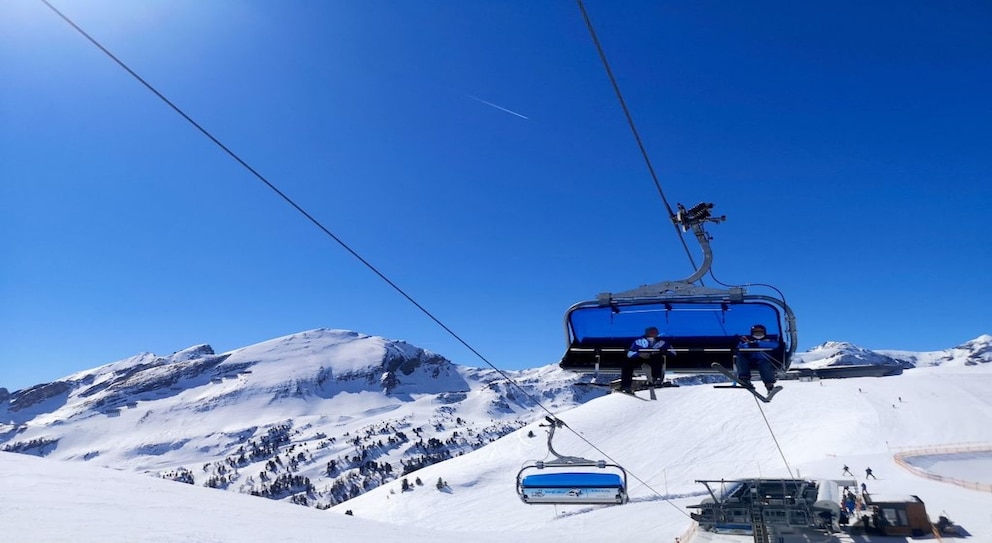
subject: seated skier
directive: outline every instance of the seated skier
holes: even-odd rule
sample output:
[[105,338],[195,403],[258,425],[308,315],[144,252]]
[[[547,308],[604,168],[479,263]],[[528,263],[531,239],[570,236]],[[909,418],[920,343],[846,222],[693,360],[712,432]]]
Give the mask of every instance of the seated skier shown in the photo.
[[[623,366],[621,372],[621,391],[630,393],[632,389],[633,372],[636,366],[646,363],[651,366],[653,385],[662,386],[664,379],[664,373],[663,356],[668,355],[676,355],[675,351],[667,341],[659,336],[659,330],[655,327],[647,327],[644,336],[634,341],[627,353],[627,361]],[[643,349],[660,350],[656,352],[642,352]]]
[[735,361],[738,379],[746,386],[753,388],[751,384],[751,373],[754,368],[758,370],[768,392],[772,391],[775,386],[776,379],[775,370],[770,356],[764,351],[748,349],[774,349],[778,345],[776,341],[768,339],[765,324],[756,324],[751,327],[750,335],[742,336],[737,346]]

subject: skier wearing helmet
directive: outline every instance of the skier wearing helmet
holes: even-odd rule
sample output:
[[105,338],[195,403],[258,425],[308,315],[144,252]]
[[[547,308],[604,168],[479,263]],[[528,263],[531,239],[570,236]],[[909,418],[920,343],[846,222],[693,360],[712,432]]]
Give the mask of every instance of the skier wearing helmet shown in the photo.
[[[651,368],[654,382],[649,384],[656,386],[663,386],[665,367],[663,361],[663,356],[676,354],[671,345],[663,338],[659,336],[659,331],[657,327],[652,326],[645,329],[644,336],[634,341],[627,353],[628,362],[622,367],[620,392],[630,393],[632,389],[632,380],[635,365],[648,364]],[[647,348],[651,351],[642,351]]]
[[766,388],[770,393],[775,386],[776,377],[771,358],[765,349],[773,349],[777,346],[777,342],[768,338],[765,324],[756,324],[751,327],[750,335],[741,336],[737,349],[735,360],[738,379],[746,386],[753,388],[750,381],[752,369],[757,369]]

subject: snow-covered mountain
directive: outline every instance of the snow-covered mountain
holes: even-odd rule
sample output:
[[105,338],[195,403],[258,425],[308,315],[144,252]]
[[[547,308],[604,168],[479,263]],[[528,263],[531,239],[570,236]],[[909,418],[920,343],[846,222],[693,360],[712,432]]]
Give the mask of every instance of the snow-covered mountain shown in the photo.
[[[623,506],[574,505],[570,506],[526,505],[515,496],[515,475],[526,462],[547,458],[544,430],[534,422],[487,446],[410,474],[425,481],[404,491],[399,479],[325,511],[95,467],[92,462],[68,462],[0,452],[0,540],[88,543],[129,543],[134,541],[242,543],[336,541],[370,541],[390,543],[542,542],[566,539],[572,543],[612,542],[750,543],[753,537],[701,532],[688,516],[708,495],[696,479],[797,476],[816,479],[852,478],[878,496],[918,496],[925,504],[931,520],[946,514],[977,542],[992,541],[992,494],[984,490],[992,484],[992,401],[992,364],[922,367],[891,377],[788,382],[772,404],[761,404],[742,391],[701,385],[659,390],[658,401],[641,401],[622,395],[608,395],[556,413],[572,429],[556,435],[555,446],[560,453],[596,459],[608,456],[628,470],[631,501]],[[900,537],[861,536],[838,533],[815,537],[783,535],[785,543],[851,543],[857,541],[905,541]],[[896,453],[927,448],[913,463],[925,472],[911,471],[897,461]],[[878,479],[863,480],[866,466],[872,468]],[[962,442],[985,445],[982,454]],[[433,483],[440,477],[448,484],[439,490]],[[855,476],[842,475],[843,466],[850,466]],[[961,479],[957,485],[939,478]]]
[[958,366],[968,366],[992,362],[992,335],[986,334],[958,346],[938,351],[926,352],[915,352],[896,350],[870,350],[845,342],[827,342],[817,346],[804,353],[797,353],[792,367],[815,369],[840,366],[897,366],[907,369],[911,368],[943,365]]
[[889,366],[904,367],[903,363],[895,358],[845,342],[827,342],[811,349],[807,352],[797,354],[793,361],[793,368],[804,368],[815,369],[839,366]]
[[218,355],[206,344],[163,356],[146,353],[0,397],[0,442],[3,451],[20,452],[158,475],[193,484],[222,488],[326,508],[429,464],[472,451],[536,419],[539,408],[528,394],[554,409],[566,409],[605,393],[601,388],[573,386],[578,377],[550,367],[507,373],[526,393],[512,387],[498,372],[456,365],[441,356],[402,342],[341,330],[318,329],[283,337]]
[[992,335],[984,334],[979,337],[955,347],[945,350],[929,352],[912,352],[893,350],[881,350],[877,352],[915,367],[938,366],[971,366],[992,363]]
[[[515,494],[514,476],[524,463],[548,458],[542,429],[534,423],[483,449],[427,468],[418,473],[425,480],[444,479],[451,492],[437,492],[433,487],[405,492],[394,482],[331,509],[340,513],[350,509],[356,517],[437,530],[505,531],[508,540],[541,541],[554,538],[552,530],[571,541],[680,541],[687,543],[710,541],[751,542],[752,536],[723,536],[695,531],[685,512],[709,496],[697,480],[752,477],[842,478],[842,466],[851,466],[858,484],[865,482],[869,491],[881,495],[917,495],[924,501],[932,520],[945,513],[966,527],[978,541],[992,541],[992,494],[976,489],[992,485],[992,397],[985,392],[992,381],[992,365],[917,368],[892,377],[789,382],[771,404],[762,404],[744,392],[701,385],[661,390],[658,401],[640,402],[617,394],[599,398],[559,415],[575,431],[556,434],[555,448],[561,453],[599,459],[606,455],[629,472],[631,503],[620,507],[523,505]],[[900,467],[894,456],[896,452],[932,447],[930,459],[946,462],[927,479]],[[844,543],[865,540],[840,534],[819,539],[785,538],[789,541]],[[952,454],[964,442],[986,445],[983,453]],[[969,488],[934,480],[940,476],[955,477],[975,484]],[[872,467],[878,479],[863,480],[865,467]]]
[[[519,390],[496,371],[457,365],[436,354],[399,341],[342,330],[317,329],[218,354],[204,344],[162,357],[146,353],[12,393],[0,388],[0,450],[78,461],[323,508],[336,505],[422,468],[478,449],[546,415],[544,407],[559,413],[604,395],[606,389],[581,385],[588,379],[549,366],[505,373],[524,390]],[[992,336],[983,336],[964,345],[936,353],[874,352],[843,343],[827,343],[799,356],[796,367],[820,367],[840,365],[964,366],[992,361]],[[677,378],[682,385],[703,384],[711,380],[686,376]]]

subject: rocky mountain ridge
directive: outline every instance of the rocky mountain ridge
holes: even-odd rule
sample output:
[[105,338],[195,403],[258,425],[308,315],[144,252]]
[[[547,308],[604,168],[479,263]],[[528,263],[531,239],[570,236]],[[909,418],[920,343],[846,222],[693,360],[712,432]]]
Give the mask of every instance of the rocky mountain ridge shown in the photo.
[[[559,412],[606,394],[606,388],[585,386],[591,378],[564,372],[554,365],[506,373],[457,365],[437,354],[403,342],[344,330],[316,329],[217,354],[209,345],[197,345],[164,357],[146,353],[11,393],[0,388],[0,449],[72,461],[81,461],[318,507],[330,507],[386,483],[411,476],[415,485],[417,469],[479,448],[545,415],[544,407]],[[953,348],[937,352],[872,351],[842,342],[825,343],[797,356],[793,368],[818,368],[849,365],[966,366],[992,362],[992,336],[985,335]],[[713,376],[681,376],[676,379],[683,386],[711,382]]]
[[535,401],[563,410],[605,393],[604,388],[577,386],[580,377],[549,367],[507,373],[516,386],[494,370],[458,366],[441,356],[406,343],[344,330],[310,330],[217,355],[209,345],[198,345],[165,357],[147,353],[0,396],[0,447],[5,450],[149,473],[193,484],[200,484],[326,508],[424,466],[479,448],[535,419],[541,409]]

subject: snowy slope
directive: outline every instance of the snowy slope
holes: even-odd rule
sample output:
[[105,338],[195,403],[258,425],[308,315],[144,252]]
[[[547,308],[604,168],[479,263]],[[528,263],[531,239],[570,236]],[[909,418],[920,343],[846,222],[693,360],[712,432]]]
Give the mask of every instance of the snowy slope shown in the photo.
[[[552,522],[573,541],[597,541],[607,534],[626,541],[672,541],[691,526],[681,509],[702,500],[703,487],[694,480],[760,476],[773,477],[790,475],[753,399],[741,391],[698,386],[664,390],[658,402],[643,402],[618,395],[598,399],[561,414],[564,421],[638,478],[631,485],[632,503],[623,507],[559,506],[557,520],[552,506],[524,505],[515,497],[515,475],[526,460],[544,458],[546,450],[542,429],[532,424],[479,451],[422,470],[417,474],[428,483],[442,477],[452,489],[448,494],[429,487],[404,493],[393,483],[334,508],[352,510],[356,516],[407,525],[440,529],[472,530],[482,509],[504,529],[518,531],[538,530]],[[914,476],[894,463],[893,452],[902,448],[971,442],[992,443],[992,366],[977,367],[925,368],[894,377],[786,383],[786,390],[763,409],[793,471],[810,478],[839,478],[844,463],[857,470],[872,467],[881,480],[867,482],[870,490],[884,493],[920,495],[934,517],[944,509],[955,520],[992,541],[992,495]],[[573,436],[555,441],[560,452],[596,459],[602,456]],[[992,474],[975,472],[974,477],[988,479]],[[988,468],[988,463],[975,462],[977,469]],[[537,438],[525,437],[533,429]]]
[[915,367],[936,366],[942,365],[955,366],[968,366],[992,363],[992,335],[985,334],[954,348],[938,351],[919,353],[915,352],[892,350],[878,350],[877,353],[896,359],[907,362]]
[[901,367],[905,365],[898,359],[845,342],[827,342],[811,349],[807,352],[798,354],[794,359],[792,365],[793,369],[803,368],[816,369],[838,366],[892,366]]
[[[420,466],[479,448],[536,418],[538,406],[494,371],[456,365],[438,355],[398,341],[341,330],[310,330],[217,355],[205,344],[162,357],[146,353],[9,395],[0,405],[0,442],[2,449],[134,471],[315,506],[330,506]],[[605,393],[602,388],[572,387],[578,377],[550,367],[509,373],[530,394],[557,410]]]
[[992,363],[992,335],[986,334],[955,347],[938,351],[926,352],[916,352],[896,350],[870,350],[845,342],[827,342],[817,346],[804,353],[797,353],[793,361],[793,367],[815,369],[834,366],[862,366],[866,365],[897,366],[908,368],[943,365],[958,366],[967,366]]
[[[0,540],[7,542],[79,543],[190,542],[234,543],[259,542],[312,543],[318,541],[372,541],[386,543],[408,543],[412,541],[431,541],[441,543],[460,543],[462,537],[334,514],[329,512],[182,484],[101,468],[10,453],[0,453],[0,477],[4,482],[4,492],[0,493]],[[477,540],[484,543],[501,541],[498,534],[481,534]]]
[[[403,493],[396,481],[326,512],[73,463],[0,453],[0,476],[6,492],[0,493],[0,524],[5,541],[158,542],[376,541],[391,542],[535,541],[566,540],[573,542],[628,541],[717,541],[747,543],[751,538],[694,533],[684,508],[704,498],[696,478],[787,475],[786,469],[755,402],[745,392],[701,386],[662,390],[658,402],[644,402],[614,394],[559,413],[563,420],[630,471],[632,502],[624,506],[527,506],[516,498],[513,482],[521,463],[546,456],[542,428],[532,425],[472,453],[418,471],[425,484]],[[933,519],[943,511],[973,535],[972,541],[992,541],[992,494],[918,477],[894,463],[893,453],[907,447],[967,442],[992,443],[992,398],[986,392],[992,384],[992,365],[921,368],[893,377],[786,383],[786,390],[763,409],[793,469],[805,477],[838,478],[845,463],[859,475],[870,465],[880,479],[866,481],[870,491],[887,494],[916,494],[924,500]],[[987,481],[992,480],[988,462],[964,460],[946,469]],[[598,458],[599,454],[574,436],[564,436],[555,447],[566,453]],[[440,476],[450,487],[440,492],[432,484]],[[853,541],[842,537],[822,541]],[[526,437],[532,428],[538,437]]]

